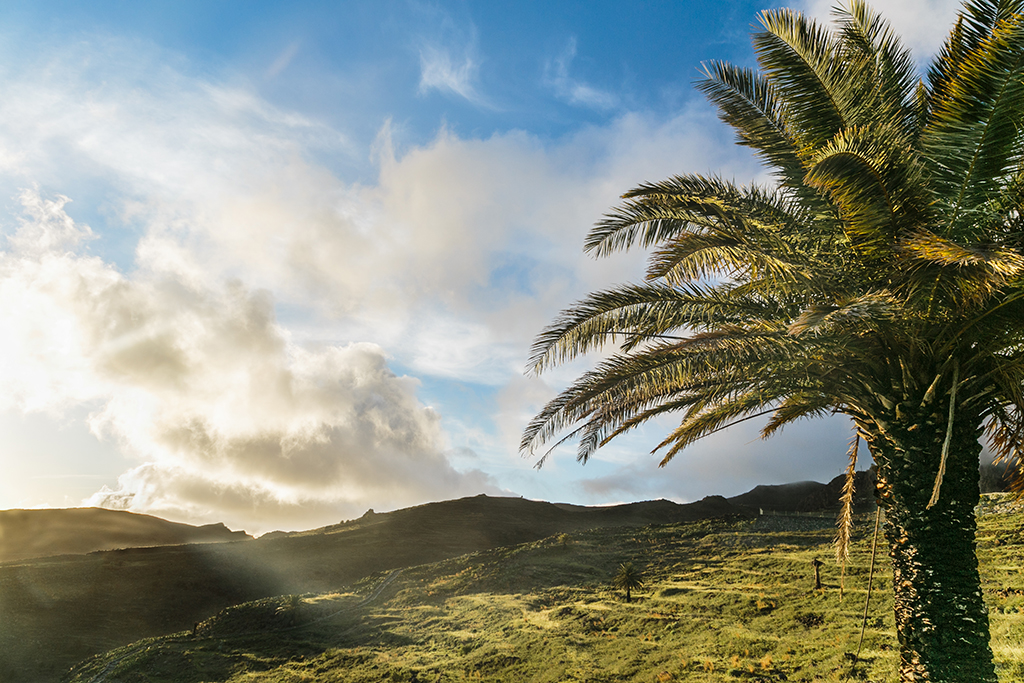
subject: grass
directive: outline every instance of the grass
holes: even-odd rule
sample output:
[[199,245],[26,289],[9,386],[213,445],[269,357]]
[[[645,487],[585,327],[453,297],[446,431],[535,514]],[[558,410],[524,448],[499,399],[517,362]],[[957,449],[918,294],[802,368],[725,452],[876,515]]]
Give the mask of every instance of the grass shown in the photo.
[[[893,627],[890,568],[883,551],[879,554],[862,655],[855,661],[864,602],[873,518],[859,520],[843,601],[839,602],[839,571],[830,560],[831,519],[782,516],[576,532],[406,569],[396,576],[381,572],[333,592],[275,597],[233,607],[202,623],[195,632],[142,641],[81,663],[66,679],[70,683],[113,681],[128,683],[296,683],[300,681],[738,681],[895,681],[897,657]],[[1000,681],[1024,683],[1024,575],[1024,513],[1014,512],[980,517],[979,551]],[[628,604],[610,582],[619,565],[630,560],[642,571],[645,585]],[[813,559],[827,560],[822,568],[823,590],[813,590]]]
[[77,661],[142,639],[182,631],[232,605],[284,594],[330,591],[377,572],[435,562],[481,550],[535,541],[549,536],[598,527],[675,523],[719,516],[740,510],[720,497],[681,506],[667,501],[652,501],[602,508],[587,508],[506,497],[490,497],[482,495],[371,515],[316,530],[249,541],[141,548],[0,562],[0,683],[53,683]]

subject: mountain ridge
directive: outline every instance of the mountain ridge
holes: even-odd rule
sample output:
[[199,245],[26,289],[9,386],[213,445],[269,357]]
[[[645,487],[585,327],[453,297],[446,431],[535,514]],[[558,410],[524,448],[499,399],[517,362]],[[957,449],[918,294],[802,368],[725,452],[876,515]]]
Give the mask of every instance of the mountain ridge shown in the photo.
[[[0,681],[35,683],[55,681],[68,666],[87,657],[144,638],[193,629],[194,625],[230,606],[277,595],[319,593],[338,589],[375,573],[447,560],[458,556],[593,529],[657,526],[715,518],[755,518],[762,510],[807,508],[809,496],[828,499],[829,507],[838,506],[838,495],[831,495],[832,483],[796,487],[779,486],[754,489],[754,498],[712,496],[687,504],[656,500],[601,507],[482,495],[377,513],[304,532],[269,534],[254,540],[233,531],[228,542],[173,544],[26,558],[0,563],[0,603],[4,608],[4,628],[0,630]],[[131,513],[102,510],[102,515],[114,519]],[[139,523],[135,516],[121,518]]]
[[[375,525],[401,522],[417,525],[425,523],[419,516],[445,518],[448,506],[469,514],[482,514],[471,501],[490,501],[485,505],[511,506],[532,507],[530,522],[554,533],[582,528],[580,524],[617,525],[638,525],[687,521],[710,515],[755,514],[764,511],[817,511],[837,508],[844,476],[840,475],[826,484],[808,481],[777,485],[759,485],[745,493],[730,497],[712,495],[691,503],[677,503],[663,499],[642,501],[605,506],[590,506],[484,495],[427,503],[382,513],[371,510],[359,518],[303,531],[274,531],[254,539],[243,531],[231,531],[222,522],[198,526],[169,521],[152,515],[100,508],[73,508],[0,510],[0,563],[52,556],[123,549],[248,540],[272,541],[276,539],[348,532]],[[858,507],[870,506],[870,492],[873,488],[873,475],[865,471],[857,474],[856,490]],[[517,533],[509,542],[524,542]],[[524,501],[519,504],[497,501]]]
[[174,522],[150,515],[92,507],[73,508],[0,510],[0,563],[34,558],[67,554],[79,554],[130,547],[144,547],[232,541],[252,539],[242,531],[231,531],[222,522],[198,526]]

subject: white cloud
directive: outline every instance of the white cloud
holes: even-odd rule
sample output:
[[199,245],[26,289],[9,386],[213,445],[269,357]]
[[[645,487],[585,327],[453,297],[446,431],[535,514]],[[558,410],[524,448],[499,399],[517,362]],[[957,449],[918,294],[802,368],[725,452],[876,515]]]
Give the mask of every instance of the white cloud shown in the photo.
[[612,93],[598,89],[584,82],[575,79],[570,76],[569,69],[577,53],[577,45],[575,37],[571,37],[561,54],[545,66],[545,83],[553,88],[557,96],[573,104],[605,110],[615,108],[619,103],[619,98]]
[[478,94],[473,85],[479,66],[471,56],[465,55],[461,59],[453,58],[449,50],[435,46],[426,46],[420,50],[420,61],[421,75],[419,89],[421,95],[433,90],[455,94],[475,104],[485,104],[483,98]]
[[[926,66],[928,62],[939,50],[946,36],[953,26],[958,12],[964,4],[959,0],[900,0],[900,2],[874,3],[873,8],[881,13],[911,51],[916,62],[922,66]],[[832,9],[837,3],[833,0],[802,0],[792,6],[822,21],[830,21],[832,17]]]
[[70,200],[62,195],[51,201],[43,201],[35,190],[23,190],[19,198],[26,214],[19,221],[21,227],[12,235],[8,236],[8,241],[18,252],[41,254],[54,251],[73,250],[83,243],[96,238],[89,225],[76,225],[64,211],[64,207]]
[[[200,289],[146,270],[127,278],[97,258],[78,255],[54,243],[48,250],[40,247],[57,225],[66,244],[85,234],[63,211],[63,199],[48,202],[29,191],[22,196],[29,216],[11,241],[14,248],[0,255],[0,314],[9,323],[0,350],[4,408],[54,411],[89,400],[103,403],[89,421],[96,435],[114,438],[145,463],[122,476],[119,491],[104,490],[88,501],[190,519],[218,518],[248,528],[282,518],[322,524],[370,506],[393,507],[498,488],[480,472],[461,474],[450,467],[436,413],[418,402],[416,380],[392,374],[382,348],[365,343],[309,349],[295,345],[276,323],[270,294],[249,291],[236,281],[218,289]],[[247,516],[235,509],[237,499],[248,499]],[[28,243],[32,235],[45,236],[39,244]]]
[[[316,160],[325,153],[350,154],[344,136],[315,122],[271,107],[241,86],[201,82],[169,70],[160,59],[131,54],[132,78],[118,48],[101,55],[73,52],[44,71],[25,70],[3,83],[11,97],[0,101],[0,143],[32,160],[10,170],[8,184],[36,178],[45,186],[63,192],[66,169],[73,166],[76,181],[101,182],[109,200],[104,242],[137,238],[134,262],[118,263],[123,268],[138,267],[200,290],[234,278],[273,292],[276,301],[308,311],[306,319],[297,323],[305,338],[374,341],[425,373],[493,383],[521,368],[529,340],[559,308],[596,286],[640,276],[640,258],[633,256],[596,262],[581,253],[584,232],[629,186],[682,171],[711,169],[742,180],[759,172],[748,154],[736,148],[706,105],[687,109],[667,121],[641,114],[625,114],[608,126],[590,127],[553,144],[516,130],[484,139],[463,139],[443,129],[431,143],[394,153],[382,135],[379,178],[371,185],[349,184]],[[100,88],[80,68],[83,62],[106,78]],[[115,229],[127,226],[136,232],[119,235]]]

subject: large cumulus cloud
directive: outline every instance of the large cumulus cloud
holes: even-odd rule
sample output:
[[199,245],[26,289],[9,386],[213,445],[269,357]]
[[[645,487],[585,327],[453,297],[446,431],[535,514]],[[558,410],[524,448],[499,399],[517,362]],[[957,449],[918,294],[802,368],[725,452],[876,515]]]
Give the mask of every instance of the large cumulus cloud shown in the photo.
[[255,530],[277,523],[307,524],[351,516],[371,505],[390,507],[497,488],[480,472],[458,473],[448,461],[437,413],[417,400],[417,380],[393,374],[384,351],[372,342],[307,348],[294,344],[276,321],[271,295],[231,280],[218,288],[198,287],[158,272],[138,271],[129,278],[101,259],[79,252],[92,233],[67,217],[63,198],[48,200],[31,191],[22,194],[25,216],[0,257],[0,315],[7,323],[2,355],[3,407],[59,412],[69,406],[89,402],[97,406],[89,423],[99,437],[115,439],[144,463],[121,476],[118,490],[105,489],[88,502],[200,520],[213,516]]

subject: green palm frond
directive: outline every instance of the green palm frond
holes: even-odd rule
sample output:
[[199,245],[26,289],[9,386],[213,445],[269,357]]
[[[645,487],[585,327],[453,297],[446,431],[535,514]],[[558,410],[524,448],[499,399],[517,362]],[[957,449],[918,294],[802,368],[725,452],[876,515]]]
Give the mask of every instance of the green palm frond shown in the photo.
[[964,5],[952,30],[944,42],[943,46],[930,67],[928,75],[931,97],[935,101],[940,101],[948,97],[949,85],[965,55],[974,50],[986,39],[990,36],[995,26],[1016,14],[1024,13],[1024,3],[1019,0],[968,0]]
[[665,339],[681,328],[704,329],[756,320],[770,319],[780,314],[781,306],[767,297],[744,297],[730,296],[727,290],[700,284],[671,285],[653,282],[626,285],[593,293],[564,311],[536,338],[527,368],[534,373],[600,348],[607,344],[621,341],[627,350],[641,343]]
[[917,117],[915,91],[918,81],[914,63],[909,51],[903,46],[899,38],[879,14],[874,12],[862,0],[853,0],[848,7],[835,9],[844,57],[858,73],[855,83],[872,85],[862,89],[856,117],[850,121],[855,125],[871,123],[895,126],[904,130],[913,130]]
[[950,72],[944,98],[933,103],[931,121],[922,136],[923,154],[932,160],[933,184],[948,203],[947,217],[940,233],[955,240],[973,225],[970,209],[998,194],[1007,176],[1015,172],[1021,160],[1021,131],[1024,126],[1024,111],[1019,104],[1024,96],[1024,16],[1012,15],[1000,20],[975,47],[961,56],[956,69]]
[[964,31],[964,16],[961,12],[952,30],[947,37],[931,65],[928,74],[928,86],[921,85],[918,98],[923,115],[923,123],[926,124],[936,103],[943,101],[949,96],[949,86],[964,54],[970,49]]
[[788,288],[813,286],[814,278],[806,264],[791,262],[753,244],[729,236],[692,234],[680,236],[652,254],[646,276],[648,280],[662,279],[672,284],[681,285],[689,282],[724,277],[745,281],[762,280],[768,286],[784,293]]
[[822,417],[833,411],[836,407],[834,398],[820,392],[794,392],[784,397],[781,403],[773,409],[769,421],[762,427],[760,434],[762,439],[768,439],[787,425],[802,419]]
[[586,237],[584,249],[598,258],[638,245],[646,248],[662,243],[687,231],[706,229],[717,229],[740,222],[752,229],[766,230],[772,226],[801,222],[805,211],[777,192],[768,192],[758,188],[742,188],[722,179],[690,175],[673,177],[660,183],[644,184],[623,195],[624,203],[599,221]]
[[747,417],[764,413],[766,404],[764,392],[749,392],[703,410],[686,415],[681,424],[653,449],[652,453],[667,449],[662,459],[659,463],[659,467],[664,467],[685,448],[700,439],[734,425]]
[[766,77],[778,90],[786,93],[784,105],[790,131],[799,132],[798,142],[801,154],[811,151],[843,129],[847,123],[844,117],[844,93],[850,82],[845,71],[845,63],[839,57],[841,48],[830,32],[802,15],[787,9],[764,10],[758,17],[765,30],[754,34],[753,43],[759,64]]
[[704,78],[697,82],[696,87],[712,102],[718,106],[720,118],[735,129],[740,143],[751,148],[776,171],[780,180],[785,186],[799,190],[803,188],[801,180],[805,170],[798,153],[798,143],[787,129],[780,102],[776,98],[773,85],[756,71],[716,61],[711,61],[703,65]]
[[[584,245],[585,251],[597,257],[607,256],[617,251],[626,250],[638,243],[646,248],[671,238],[686,229],[691,215],[700,215],[700,211],[679,212],[678,207],[696,207],[740,201],[740,192],[734,185],[720,179],[692,175],[674,177],[661,183],[642,185],[622,196],[626,202],[596,224],[586,237]],[[644,200],[655,195],[659,200]]]
[[951,240],[945,239],[926,230],[921,229],[901,240],[899,246],[902,251],[912,258],[942,266],[953,266],[960,267],[979,266],[990,272],[993,276],[1001,278],[1001,284],[1024,273],[1024,255],[1015,250],[1007,249],[995,249],[976,244],[958,244]]
[[890,293],[889,292],[867,293],[854,299],[833,304],[814,304],[806,308],[789,326],[788,332],[792,335],[840,333],[845,334],[851,331],[862,333],[877,331],[891,321],[899,307],[899,303]]
[[866,259],[890,257],[898,235],[915,228],[930,218],[932,199],[923,187],[924,170],[916,155],[899,134],[886,127],[862,126],[846,129],[819,150],[805,181],[828,192],[840,210],[851,245]]

